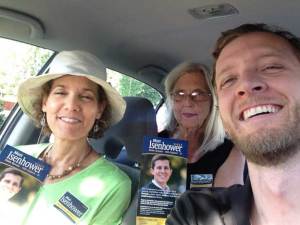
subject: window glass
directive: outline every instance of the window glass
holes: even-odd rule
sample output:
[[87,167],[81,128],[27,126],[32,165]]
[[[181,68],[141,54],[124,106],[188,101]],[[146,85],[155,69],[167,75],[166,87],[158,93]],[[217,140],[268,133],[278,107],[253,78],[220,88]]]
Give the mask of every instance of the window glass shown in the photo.
[[107,81],[123,96],[131,96],[142,97],[146,98],[151,101],[154,107],[156,108],[162,98],[161,94],[155,89],[148,85],[131,77],[117,72],[109,69],[107,69]]
[[5,119],[13,107],[17,100],[16,98],[17,88],[19,82],[26,78],[30,76],[36,75],[41,68],[50,57],[53,53],[53,51],[48,50],[15,41],[7,39],[0,38],[0,101],[0,126],[2,125]]
[[[29,77],[37,75],[39,71],[51,56],[55,52],[45,49],[15,41],[3,38],[0,38],[0,50],[1,48],[0,57],[0,126],[1,126],[16,102],[17,87],[20,81]],[[109,69],[107,69],[108,76],[107,81],[123,96],[135,96],[144,97],[150,100],[155,108],[156,108],[162,98],[161,94],[157,90],[146,84],[133,78]]]

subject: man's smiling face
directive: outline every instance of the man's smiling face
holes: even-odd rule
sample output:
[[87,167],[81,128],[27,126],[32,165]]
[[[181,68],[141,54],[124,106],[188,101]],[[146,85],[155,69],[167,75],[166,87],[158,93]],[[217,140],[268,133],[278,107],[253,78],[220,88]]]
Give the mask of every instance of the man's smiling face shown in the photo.
[[[8,199],[12,197],[16,194],[21,190],[22,177],[16,174],[12,173],[6,173],[2,179],[1,178],[0,185],[0,190],[4,192],[6,196],[4,196]],[[1,194],[3,194],[2,192]]]
[[287,41],[280,37],[270,33],[258,32],[246,34],[235,39],[225,46],[216,62],[215,72],[216,86],[219,103],[220,112],[225,128],[236,144],[238,144],[249,160],[262,165],[273,165],[283,161],[295,151],[297,143],[297,134],[300,130],[300,63],[295,51]]
[[162,187],[165,187],[167,184],[168,180],[169,180],[172,173],[172,169],[171,169],[169,160],[156,160],[155,163],[154,168],[151,168],[151,172],[153,176],[155,181]]

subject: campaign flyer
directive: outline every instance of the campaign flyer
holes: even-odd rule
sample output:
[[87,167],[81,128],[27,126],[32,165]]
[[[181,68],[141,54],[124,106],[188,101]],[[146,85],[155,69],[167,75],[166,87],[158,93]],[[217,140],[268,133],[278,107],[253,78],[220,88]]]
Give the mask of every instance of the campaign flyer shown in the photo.
[[45,178],[50,169],[50,166],[42,161],[31,156],[11,146],[7,145],[0,153],[0,224],[20,225],[23,218],[41,185],[41,183]]
[[140,178],[138,202],[136,222],[137,225],[164,225],[167,217],[174,205],[176,200],[186,189],[186,177],[187,155],[188,145],[187,141],[175,139],[154,137],[147,137],[144,138],[143,155],[143,161]]

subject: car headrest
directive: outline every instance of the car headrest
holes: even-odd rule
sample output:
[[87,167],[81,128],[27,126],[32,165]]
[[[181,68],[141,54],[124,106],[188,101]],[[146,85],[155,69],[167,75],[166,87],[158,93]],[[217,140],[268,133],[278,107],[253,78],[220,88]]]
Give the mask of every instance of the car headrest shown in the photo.
[[126,148],[128,158],[133,161],[141,162],[142,158],[143,139],[145,135],[156,136],[157,134],[156,114],[152,103],[148,99],[141,97],[124,97],[127,104],[126,109],[124,116],[120,122],[111,127],[105,132],[103,137],[99,139],[90,139],[90,142],[96,151],[104,154],[111,159],[115,159],[119,154],[123,146]]

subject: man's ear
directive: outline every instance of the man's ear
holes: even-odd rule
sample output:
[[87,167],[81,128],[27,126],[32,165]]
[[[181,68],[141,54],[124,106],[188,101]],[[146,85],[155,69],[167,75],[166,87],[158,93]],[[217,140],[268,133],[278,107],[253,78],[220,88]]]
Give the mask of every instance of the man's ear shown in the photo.
[[152,175],[153,177],[154,175],[154,171],[151,167],[150,172]]

